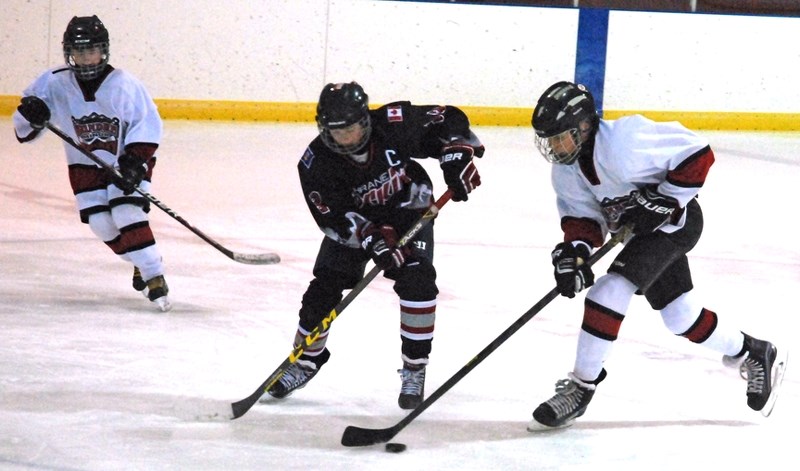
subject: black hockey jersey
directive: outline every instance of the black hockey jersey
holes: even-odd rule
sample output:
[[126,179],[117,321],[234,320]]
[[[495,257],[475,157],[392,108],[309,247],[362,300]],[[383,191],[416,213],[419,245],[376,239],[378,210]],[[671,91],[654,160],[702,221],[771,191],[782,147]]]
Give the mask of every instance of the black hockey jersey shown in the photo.
[[369,153],[364,163],[359,163],[350,156],[336,153],[327,147],[319,136],[311,142],[298,164],[301,187],[308,206],[318,226],[329,237],[345,245],[358,247],[356,235],[357,228],[366,221],[382,224],[390,224],[403,231],[419,217],[419,209],[428,207],[431,200],[432,183],[423,167],[411,159],[438,158],[444,145],[455,140],[474,146],[479,157],[482,152],[482,145],[470,130],[468,118],[460,109],[450,106],[417,106],[405,101],[391,103],[370,111],[371,135],[364,149]]

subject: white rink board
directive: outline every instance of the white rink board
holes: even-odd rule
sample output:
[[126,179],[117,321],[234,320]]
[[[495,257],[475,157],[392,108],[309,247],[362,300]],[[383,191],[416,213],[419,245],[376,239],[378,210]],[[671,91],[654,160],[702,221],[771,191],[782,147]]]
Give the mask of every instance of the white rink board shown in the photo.
[[[358,0],[228,0],[203,0],[166,2],[155,0],[97,2],[93,1],[5,0],[0,25],[0,56],[14,58],[14,63],[0,74],[0,95],[17,95],[45,67],[62,63],[60,38],[71,16],[97,13],[111,30],[113,65],[130,70],[147,84],[155,98],[284,102],[315,102],[323,84],[356,79],[365,86],[375,104],[404,98],[419,103],[450,103],[459,105],[531,108],[541,91],[556,80],[573,78],[578,9],[568,9]],[[796,112],[800,107],[800,94],[793,88],[800,68],[800,41],[800,18],[790,18],[613,11],[610,16],[605,109],[626,110]]]

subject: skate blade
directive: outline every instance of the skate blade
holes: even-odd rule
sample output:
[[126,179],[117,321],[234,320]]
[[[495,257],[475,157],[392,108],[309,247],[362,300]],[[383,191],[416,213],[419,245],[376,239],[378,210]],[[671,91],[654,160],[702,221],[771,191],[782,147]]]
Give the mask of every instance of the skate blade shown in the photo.
[[571,419],[560,425],[556,426],[548,426],[540,423],[534,419],[528,423],[527,427],[527,431],[531,433],[544,433],[561,430],[570,427],[575,424],[575,419]]
[[760,412],[765,417],[769,417],[775,405],[777,398],[777,396],[783,380],[788,362],[788,351],[783,351],[783,353],[779,353],[775,363],[773,366],[772,377],[772,386],[770,395],[764,407]]
[[167,312],[172,309],[172,306],[167,297],[168,296],[163,296],[163,297],[153,300],[152,302],[157,305],[162,312]]

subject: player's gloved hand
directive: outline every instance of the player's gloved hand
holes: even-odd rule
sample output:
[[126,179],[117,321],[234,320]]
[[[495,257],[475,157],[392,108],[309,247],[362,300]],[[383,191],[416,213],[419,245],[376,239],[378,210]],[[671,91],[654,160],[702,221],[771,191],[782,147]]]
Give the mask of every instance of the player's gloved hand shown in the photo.
[[442,154],[440,158],[440,166],[443,172],[444,180],[448,187],[453,191],[453,195],[452,199],[455,201],[467,201],[469,193],[482,183],[477,169],[472,161],[475,154],[475,148],[469,145],[460,143],[445,146],[442,150]]
[[590,255],[590,250],[588,245],[582,242],[564,242],[557,244],[551,255],[554,268],[554,274],[558,290],[560,295],[570,298],[574,298],[575,294],[594,284],[594,274],[590,266],[585,263],[588,259]]
[[408,247],[396,247],[398,239],[397,231],[391,225],[382,225],[378,226],[368,221],[359,231],[361,243],[361,247],[368,252],[370,256],[376,264],[385,270],[396,267],[399,268],[405,263],[405,257],[410,253]]
[[117,161],[117,168],[122,178],[114,177],[114,184],[121,189],[126,196],[134,192],[135,188],[139,185],[146,174],[148,169],[147,165],[138,157],[134,155],[125,153],[121,155]]
[[30,124],[35,129],[40,130],[44,128],[46,124],[50,119],[51,115],[50,109],[44,101],[35,96],[26,96],[21,99],[21,102],[17,109],[20,113]]
[[637,235],[649,233],[654,231],[670,221],[672,217],[677,215],[680,208],[680,204],[675,198],[660,194],[656,189],[655,185],[649,185],[636,192],[631,193],[631,207],[625,211],[621,220],[622,224],[633,223],[632,232]]

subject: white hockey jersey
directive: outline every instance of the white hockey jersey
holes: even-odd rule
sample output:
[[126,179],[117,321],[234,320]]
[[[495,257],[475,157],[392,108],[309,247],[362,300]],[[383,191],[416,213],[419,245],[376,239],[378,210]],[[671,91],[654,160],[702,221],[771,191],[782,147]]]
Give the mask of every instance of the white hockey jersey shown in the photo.
[[[571,165],[553,165],[551,178],[557,197],[557,206],[566,241],[583,240],[596,247],[602,244],[609,230],[608,209],[629,197],[630,193],[647,185],[656,185],[659,193],[673,197],[684,207],[697,195],[714,160],[714,156],[707,141],[676,122],[656,122],[639,115],[631,115],[614,121],[600,120],[591,161],[585,155]],[[679,220],[664,226],[660,230],[671,233],[684,225],[685,212]]]
[[[155,104],[142,83],[132,75],[122,70],[114,69],[109,73],[93,96],[85,96],[74,75],[67,66],[53,67],[42,74],[23,92],[24,97],[34,95],[42,99],[52,111],[50,122],[82,146],[112,166],[130,143],[145,143],[159,145],[161,138],[163,125]],[[16,110],[13,115],[13,121],[18,139],[23,142],[37,138],[43,133],[37,133]],[[98,165],[65,142],[65,148],[68,165]]]

